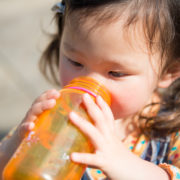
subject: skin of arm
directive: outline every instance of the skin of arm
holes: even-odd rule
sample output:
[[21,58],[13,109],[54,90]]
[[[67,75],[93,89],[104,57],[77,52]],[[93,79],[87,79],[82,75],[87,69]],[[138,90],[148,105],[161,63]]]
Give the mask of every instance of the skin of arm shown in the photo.
[[0,145],[0,179],[2,179],[2,176],[3,170],[5,166],[10,159],[17,148],[21,141],[21,139],[19,135],[18,134],[18,128],[13,134],[11,137],[7,137]]

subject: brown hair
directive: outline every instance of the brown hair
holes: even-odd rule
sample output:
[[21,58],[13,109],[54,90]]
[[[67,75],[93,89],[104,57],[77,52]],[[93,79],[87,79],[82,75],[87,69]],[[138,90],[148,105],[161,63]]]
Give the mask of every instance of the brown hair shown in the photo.
[[[142,24],[144,32],[145,37],[148,43],[148,46],[151,51],[155,49],[159,49],[161,56],[161,63],[163,67],[162,73],[165,73],[171,70],[174,64],[180,63],[180,44],[180,0],[63,0],[62,2],[65,6],[65,13],[56,13],[55,18],[57,26],[57,33],[53,35],[52,40],[44,52],[40,61],[40,69],[45,76],[49,79],[54,81],[57,84],[59,84],[58,76],[57,75],[59,63],[59,49],[63,27],[66,18],[69,14],[79,12],[81,16],[80,15],[80,19],[86,18],[95,15],[98,25],[100,21],[101,22],[107,23],[107,19],[111,20],[119,15],[122,10],[128,10],[128,15],[125,27],[126,28],[132,25],[135,25],[138,20],[142,20]],[[172,121],[167,121],[165,117],[165,119],[161,121],[164,123],[162,130],[164,133],[168,127],[172,132],[177,130],[176,126],[180,127],[180,123],[169,126]],[[147,125],[144,129],[148,132],[158,126],[160,121],[154,121],[154,124],[148,125],[149,119],[148,117],[145,124]],[[121,7],[125,8],[120,11],[116,11],[116,9]],[[158,39],[156,38],[158,33]]]
[[[140,115],[141,131],[148,136],[152,138],[161,137],[165,136],[174,132],[175,132],[179,131],[180,127],[180,78],[178,78],[165,90],[162,96],[162,100],[160,104],[160,109],[157,115],[153,116],[153,115],[148,117],[146,116]],[[155,104],[151,104],[151,108],[154,106],[158,105],[156,102]],[[146,120],[145,121],[145,122],[142,121]]]

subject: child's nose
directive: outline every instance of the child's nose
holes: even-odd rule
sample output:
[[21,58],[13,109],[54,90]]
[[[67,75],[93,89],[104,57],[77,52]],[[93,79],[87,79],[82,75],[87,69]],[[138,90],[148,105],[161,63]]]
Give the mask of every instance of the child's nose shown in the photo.
[[87,76],[94,79],[105,86],[105,76],[104,78],[101,74],[97,73],[89,73]]

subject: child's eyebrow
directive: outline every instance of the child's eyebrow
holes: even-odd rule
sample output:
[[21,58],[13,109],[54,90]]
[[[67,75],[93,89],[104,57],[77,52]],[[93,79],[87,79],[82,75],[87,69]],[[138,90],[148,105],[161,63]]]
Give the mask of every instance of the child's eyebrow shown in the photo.
[[[65,49],[72,52],[75,52],[78,53],[76,52],[80,53],[80,51],[69,44],[70,43],[64,42],[63,45]],[[81,52],[81,54],[82,54],[82,53]]]
[[68,43],[69,42],[63,42],[63,47],[65,50],[66,51],[71,52],[69,53],[73,53],[79,56],[84,57],[85,57],[85,55],[82,51]]
[[[115,58],[111,58],[107,59],[108,58],[103,58],[103,62],[105,62],[109,64],[110,65],[114,65],[116,67],[126,67],[133,68],[134,66],[134,62],[132,65],[132,58],[131,60],[127,60],[129,59],[124,57],[122,58],[123,57],[118,58],[119,57]],[[74,53],[78,54],[82,57],[86,57],[85,56],[81,51],[74,47],[70,44],[67,42],[63,42],[63,48],[68,51]],[[125,62],[127,63],[124,63]]]

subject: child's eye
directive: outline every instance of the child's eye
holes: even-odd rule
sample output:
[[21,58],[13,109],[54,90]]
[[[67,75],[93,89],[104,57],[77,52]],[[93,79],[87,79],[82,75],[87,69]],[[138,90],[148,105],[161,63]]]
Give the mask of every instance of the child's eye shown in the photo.
[[116,78],[125,76],[125,74],[121,72],[112,71],[111,70],[108,74],[114,77],[116,77]]
[[81,63],[74,61],[70,59],[67,60],[74,66],[79,67],[83,67],[83,65]]

